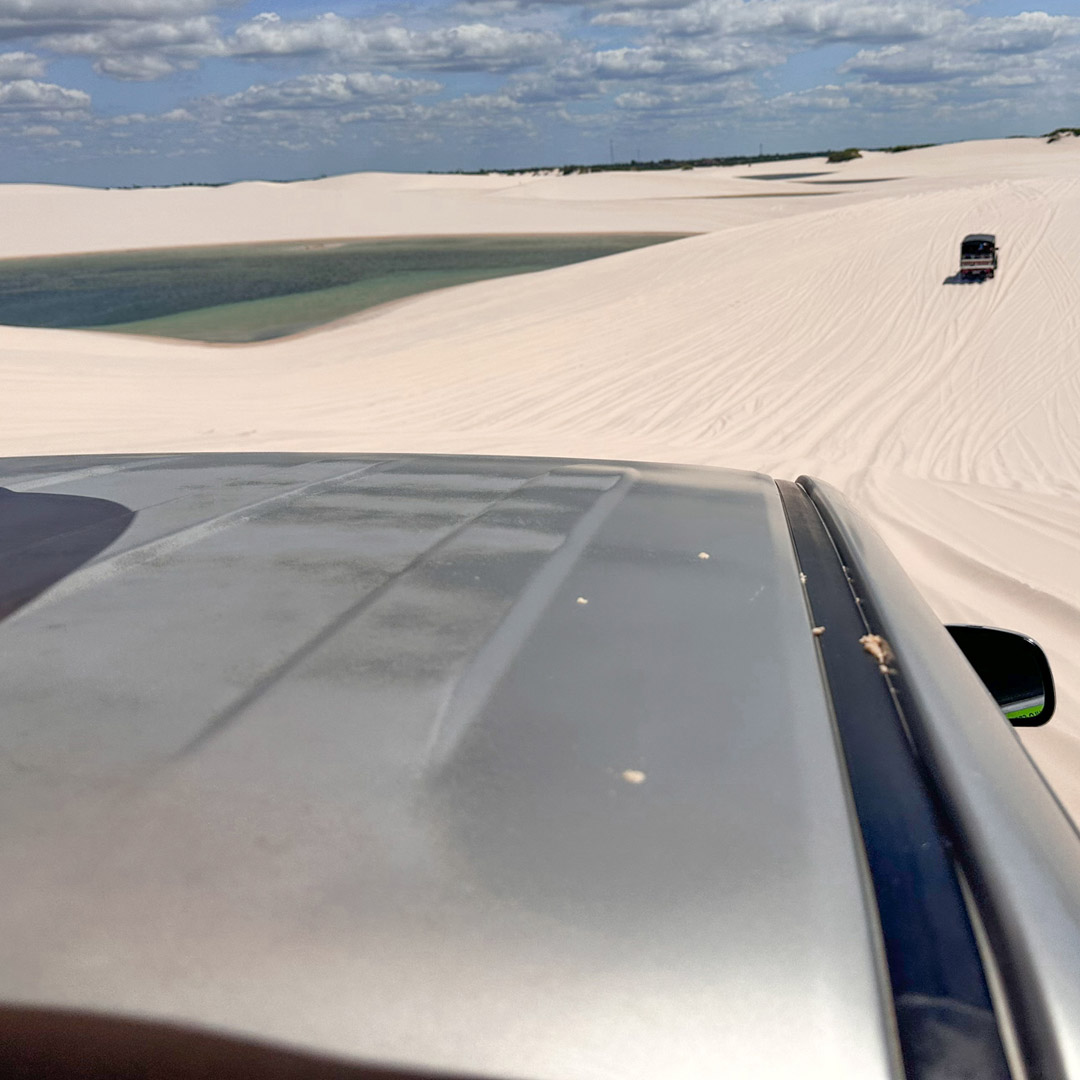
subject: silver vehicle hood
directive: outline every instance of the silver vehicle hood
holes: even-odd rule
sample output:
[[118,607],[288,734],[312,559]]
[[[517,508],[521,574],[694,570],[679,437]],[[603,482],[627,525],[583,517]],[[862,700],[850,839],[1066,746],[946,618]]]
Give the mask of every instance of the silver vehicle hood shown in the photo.
[[0,461],[5,566],[0,652],[4,700],[0,737],[0,1000],[184,1022],[355,1059],[510,1078],[873,1077],[895,1075],[890,1005],[862,856],[786,521],[772,480],[756,474],[676,467],[515,459],[287,455]]

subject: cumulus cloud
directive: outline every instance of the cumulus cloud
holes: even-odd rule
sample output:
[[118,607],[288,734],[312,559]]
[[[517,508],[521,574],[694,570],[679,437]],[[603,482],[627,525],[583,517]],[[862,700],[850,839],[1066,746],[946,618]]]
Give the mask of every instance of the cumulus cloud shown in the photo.
[[778,63],[784,58],[782,54],[765,44],[725,40],[715,43],[679,42],[600,51],[592,54],[595,75],[601,79],[635,79],[673,76],[682,79],[706,80],[762,68]]
[[8,82],[0,83],[0,109],[23,110],[44,110],[68,112],[87,110],[90,105],[90,95],[80,90],[65,88],[55,84],[45,83],[31,79],[18,79]]
[[515,135],[525,139],[535,130],[525,107],[509,93],[467,94],[427,101],[445,88],[432,80],[394,77],[368,72],[307,75],[268,85],[258,84],[238,93],[218,98],[204,98],[191,111],[202,132],[228,130],[230,139],[246,143],[264,140],[270,121],[275,138],[294,144],[332,146],[344,139],[356,139],[361,130],[384,132],[387,139],[413,146],[441,143],[459,145],[475,144]]
[[675,120],[692,123],[716,116],[718,111],[745,106],[758,98],[751,82],[737,79],[723,82],[700,82],[688,84],[671,83],[660,85],[644,90],[631,90],[618,94],[612,103],[619,112],[632,114],[635,129],[651,122],[664,123]]
[[15,79],[39,77],[45,73],[45,63],[39,56],[26,52],[8,52],[0,54],[0,81]]
[[1057,43],[1076,38],[1080,33],[1080,18],[1068,16],[1053,16],[1043,12],[1025,12],[1015,16],[980,19],[956,37],[957,43],[979,52],[1007,54],[1029,53],[1048,49]]
[[197,66],[201,58],[222,52],[217,13],[231,6],[230,0],[51,0],[0,0],[0,41],[28,40],[44,51],[56,55],[84,56],[92,60],[96,73],[121,79],[142,81],[163,77],[179,69]]
[[184,19],[195,15],[209,13],[232,5],[218,0],[0,0],[0,35],[20,33],[27,34],[49,33],[58,28],[75,28],[92,26],[116,20]]
[[324,56],[392,68],[435,71],[509,71],[533,64],[555,54],[561,43],[559,37],[550,31],[511,29],[480,23],[417,31],[394,23],[340,17],[332,13],[306,20],[285,20],[275,13],[264,13],[239,26],[228,42],[229,52],[234,56],[250,58]]
[[689,2],[619,3],[593,17],[593,25],[643,27],[667,34],[686,36],[712,36],[730,34],[767,34],[773,37],[808,40],[816,43],[847,42],[883,43],[916,39],[940,33],[960,23],[965,18],[955,3],[939,0],[757,0],[693,0]]
[[93,67],[96,73],[124,81],[152,81],[172,74],[177,68],[171,60],[160,54],[148,54],[129,53],[125,54],[103,56],[94,61]]
[[899,46],[892,46],[879,50],[862,50],[839,68],[840,74],[854,74],[868,76],[876,80],[919,83],[953,78],[959,74],[977,72],[980,66],[973,58],[950,49],[905,49]]
[[430,143],[462,140],[472,142],[501,133],[528,136],[534,129],[520,102],[505,94],[465,95],[460,97],[428,103],[373,104],[363,109],[340,114],[336,118],[341,125],[374,124],[390,127],[397,136],[406,131],[409,142]]
[[269,85],[254,85],[240,92],[221,99],[221,106],[226,110],[238,109],[283,110],[322,108],[352,105],[362,101],[408,101],[419,95],[436,93],[441,88],[440,84],[431,81],[397,78],[383,74],[362,73],[350,74],[335,73],[307,75]]
[[1059,77],[1070,77],[1077,59],[1075,43],[1080,39],[1080,18],[1033,13],[1018,16],[978,20],[964,27],[946,39],[860,51],[839,68],[840,73],[864,76],[879,82],[908,83],[961,82],[975,86],[1023,86]]
[[75,32],[47,34],[40,39],[41,46],[61,55],[77,55],[92,58],[95,72],[122,80],[147,81],[163,77],[182,67],[193,67],[201,58],[222,53],[223,47],[214,19],[204,16],[167,21],[142,21],[126,20],[112,21],[91,29]]
[[456,14],[481,18],[498,17],[516,14],[527,6],[519,0],[460,0],[462,1],[453,5],[451,10]]
[[701,89],[676,85],[663,87],[652,91],[627,91],[615,97],[614,104],[617,109],[648,114],[670,116],[676,113],[685,113],[688,108],[695,109],[704,98],[709,98],[711,103],[715,102],[715,93],[702,94]]
[[20,18],[28,20],[118,18],[143,18],[167,15],[188,15],[194,12],[210,11],[222,7],[220,0],[0,0],[0,18]]
[[109,52],[144,52],[163,49],[192,54],[204,54],[207,48],[216,48],[218,40],[214,21],[205,15],[193,18],[168,21],[148,21],[118,20],[94,29],[75,33],[60,33],[47,35],[41,40],[44,46],[54,51],[70,54],[93,55]]
[[[20,40],[0,53],[0,111],[5,133],[53,145],[76,127],[88,151],[128,145],[158,153],[226,153],[218,148],[396,147],[405,155],[420,145],[518,147],[539,132],[546,147],[583,145],[600,132],[656,132],[656,147],[710,142],[719,129],[758,131],[828,132],[878,117],[883,141],[896,141],[889,118],[912,117],[906,140],[935,117],[976,115],[979,102],[993,115],[1033,116],[1036,104],[1054,101],[1054,126],[1080,107],[1080,18],[1037,11],[983,18],[973,0],[425,0],[412,4],[353,3],[341,15],[316,2],[252,16],[248,0],[0,0],[0,42]],[[88,94],[43,81],[49,65],[63,56],[65,77],[140,82],[173,78],[154,98],[132,96],[124,116],[93,117]],[[826,47],[833,59],[818,86],[803,87],[808,66],[788,61]],[[191,73],[208,59],[228,90],[195,97]],[[145,104],[160,100],[160,114]]]
[[231,6],[231,0],[152,0],[0,0],[0,41],[35,38],[51,34],[65,34],[89,31],[115,23],[126,23],[159,20],[188,20],[194,16],[206,14]]
[[1038,83],[1039,79],[1032,72],[1023,72],[1011,74],[1002,72],[976,78],[971,85],[976,88],[991,88],[998,89],[1003,88],[1032,86]]

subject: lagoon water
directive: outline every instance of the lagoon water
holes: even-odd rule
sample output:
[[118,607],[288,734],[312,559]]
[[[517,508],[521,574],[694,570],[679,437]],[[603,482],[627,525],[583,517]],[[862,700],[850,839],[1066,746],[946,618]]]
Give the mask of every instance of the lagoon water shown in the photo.
[[0,260],[0,320],[1,324],[61,328],[90,328],[214,342],[248,342],[286,336],[380,304],[435,289],[496,277],[547,269],[681,238],[685,233],[419,237],[251,244]]

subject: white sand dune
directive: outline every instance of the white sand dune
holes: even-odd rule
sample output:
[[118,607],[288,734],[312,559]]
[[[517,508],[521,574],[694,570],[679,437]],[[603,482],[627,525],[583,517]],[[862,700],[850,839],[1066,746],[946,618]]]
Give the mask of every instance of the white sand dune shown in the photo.
[[[596,261],[428,294],[296,338],[249,346],[203,346],[82,332],[0,328],[0,454],[252,449],[514,453],[653,459],[755,468],[790,478],[804,471],[840,485],[876,524],[942,618],[1022,628],[1046,645],[1059,680],[1059,718],[1023,739],[1073,815],[1080,819],[1080,280],[1080,141],[996,140],[869,157],[837,167],[820,160],[687,172],[515,177],[355,176],[301,184],[119,192],[23,186],[0,188],[3,250],[15,254],[307,237],[492,232],[699,230],[703,235]],[[1001,272],[982,286],[943,284],[956,268],[959,238],[968,231],[995,231],[1002,245]],[[747,180],[765,173],[828,172],[799,180]],[[829,186],[820,180],[880,181]]]

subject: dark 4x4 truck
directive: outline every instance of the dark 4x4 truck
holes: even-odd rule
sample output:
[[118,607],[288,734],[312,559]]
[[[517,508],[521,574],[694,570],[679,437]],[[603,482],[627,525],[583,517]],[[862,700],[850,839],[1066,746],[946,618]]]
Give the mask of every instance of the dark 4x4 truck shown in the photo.
[[969,234],[962,239],[959,272],[961,277],[982,280],[986,278],[993,278],[997,267],[997,256],[996,237],[991,234]]

